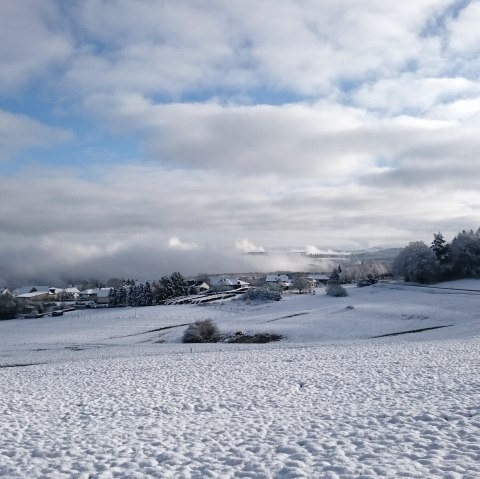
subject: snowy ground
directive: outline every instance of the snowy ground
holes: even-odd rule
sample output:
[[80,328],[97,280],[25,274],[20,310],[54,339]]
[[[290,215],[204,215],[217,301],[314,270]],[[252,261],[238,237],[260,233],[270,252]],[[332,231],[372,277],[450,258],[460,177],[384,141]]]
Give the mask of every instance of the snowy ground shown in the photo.
[[[480,478],[480,282],[465,281],[439,285],[447,289],[389,285],[350,289],[348,298],[329,298],[319,289],[316,295],[293,295],[280,302],[258,305],[234,302],[219,306],[177,306],[83,312],[58,317],[0,322],[0,478],[146,478],[236,478]],[[214,319],[223,331],[268,332],[287,336],[282,342],[263,345],[182,345],[179,340],[186,324],[206,317]],[[380,338],[376,336],[420,329],[426,331]]]

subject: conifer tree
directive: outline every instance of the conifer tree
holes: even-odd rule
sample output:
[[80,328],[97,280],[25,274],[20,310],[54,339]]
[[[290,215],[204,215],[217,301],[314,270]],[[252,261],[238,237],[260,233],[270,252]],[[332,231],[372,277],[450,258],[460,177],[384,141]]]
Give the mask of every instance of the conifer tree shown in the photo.
[[445,264],[448,262],[449,256],[450,247],[444,238],[441,232],[434,234],[434,238],[430,247],[435,254],[440,264]]

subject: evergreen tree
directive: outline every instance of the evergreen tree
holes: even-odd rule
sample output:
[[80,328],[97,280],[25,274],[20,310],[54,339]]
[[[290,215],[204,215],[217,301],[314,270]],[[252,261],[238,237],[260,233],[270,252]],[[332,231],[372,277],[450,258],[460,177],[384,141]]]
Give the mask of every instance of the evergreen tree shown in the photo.
[[339,284],[340,282],[340,277],[338,268],[334,268],[331,274],[330,275],[329,279],[327,282],[327,284]]
[[444,238],[441,232],[437,233],[439,234],[434,234],[434,238],[430,247],[435,254],[437,259],[440,264],[445,264],[448,262],[449,258],[450,247]]
[[184,296],[188,295],[188,284],[184,277],[178,272],[174,272],[170,277],[175,293],[175,297],[180,296]]
[[142,298],[141,300],[142,306],[151,306],[153,303],[153,298],[152,289],[150,283],[147,281],[144,286],[142,293]]
[[126,286],[123,286],[117,290],[116,297],[116,306],[119,307],[123,307],[127,306],[128,293],[127,288]]
[[108,299],[109,299],[108,304],[109,307],[114,308],[112,307],[117,307],[117,290],[116,288],[112,288],[109,292]]
[[327,295],[335,297],[343,297],[348,295],[347,292],[343,286],[341,286],[340,273],[342,271],[339,265],[338,268],[334,268],[327,283],[326,291]]
[[171,276],[164,276],[160,279],[160,283],[162,287],[162,288],[160,292],[161,296],[161,299],[165,300],[166,299],[172,298],[176,296],[175,291],[175,287],[172,281]]
[[136,307],[139,306],[142,285],[132,285],[134,286],[130,286],[129,290],[128,301],[128,305],[132,307]]

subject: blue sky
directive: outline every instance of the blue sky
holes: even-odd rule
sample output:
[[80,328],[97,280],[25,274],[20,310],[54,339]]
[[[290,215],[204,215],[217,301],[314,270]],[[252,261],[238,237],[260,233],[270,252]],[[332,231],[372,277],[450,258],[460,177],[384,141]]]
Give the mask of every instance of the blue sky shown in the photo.
[[448,239],[464,228],[477,228],[480,202],[478,172],[480,109],[480,1],[410,0],[394,3],[377,0],[260,0],[205,1],[89,0],[64,2],[59,0],[3,0],[0,5],[0,199],[5,207],[0,213],[0,284],[46,276],[61,279],[78,275],[119,275],[152,278],[179,269],[186,273],[288,268],[291,263],[253,263],[239,252],[306,247],[352,249],[374,246],[401,246],[412,240],[431,240],[433,232],[442,231]]

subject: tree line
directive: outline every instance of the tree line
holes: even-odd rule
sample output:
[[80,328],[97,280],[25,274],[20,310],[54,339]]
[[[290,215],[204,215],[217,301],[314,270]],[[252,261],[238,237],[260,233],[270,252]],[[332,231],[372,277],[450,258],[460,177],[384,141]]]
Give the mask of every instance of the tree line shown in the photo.
[[403,248],[395,260],[393,266],[395,276],[402,277],[407,281],[422,283],[430,283],[448,280],[480,277],[480,227],[477,231],[469,230],[458,233],[449,244],[441,233],[435,233],[431,244],[427,245],[422,241],[416,241]]
[[109,297],[109,307],[123,307],[128,306],[137,307],[150,306],[156,304],[160,304],[168,299],[188,294],[188,284],[184,277],[179,272],[175,272],[168,276],[164,276],[158,281],[135,284],[137,283],[133,280],[126,280],[120,286],[114,287],[110,290]]

